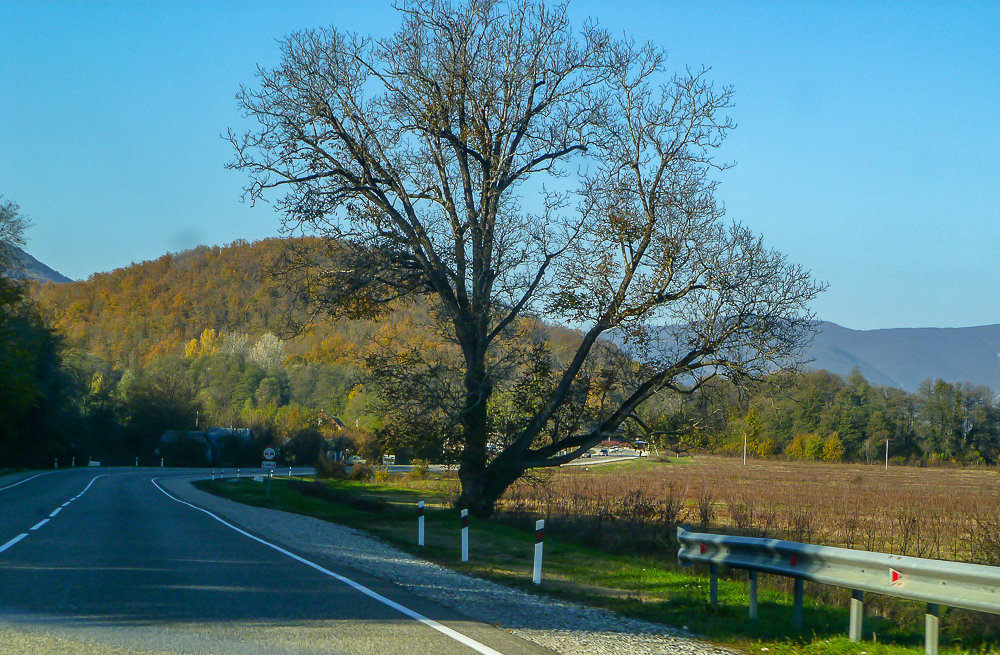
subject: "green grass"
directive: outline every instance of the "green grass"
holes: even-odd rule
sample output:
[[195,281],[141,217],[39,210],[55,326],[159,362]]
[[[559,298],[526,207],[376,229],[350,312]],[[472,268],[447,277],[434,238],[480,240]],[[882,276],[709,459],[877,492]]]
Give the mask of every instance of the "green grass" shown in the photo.
[[[543,584],[538,588],[530,582],[534,540],[533,521],[521,529],[493,521],[470,520],[470,563],[460,563],[460,514],[449,506],[453,496],[448,485],[429,480],[422,490],[391,483],[374,484],[346,481],[325,481],[313,488],[306,481],[277,479],[273,479],[270,499],[264,498],[264,485],[249,480],[196,483],[200,488],[244,503],[307,515],[368,531],[399,548],[453,569],[520,588],[605,608],[630,616],[686,629],[718,643],[737,647],[751,653],[832,655],[842,653],[899,655],[923,653],[922,610],[914,604],[911,616],[900,625],[867,614],[864,626],[866,641],[856,645],[846,640],[847,602],[831,605],[806,599],[803,630],[795,634],[791,627],[791,590],[784,579],[761,576],[758,621],[747,619],[746,573],[737,572],[719,579],[719,606],[708,604],[708,570],[678,567],[676,561],[601,551],[574,542],[572,534],[546,533]],[[947,641],[947,613],[943,618],[942,653],[999,652],[981,638],[969,649]],[[425,500],[425,548],[416,547],[416,504],[420,500]],[[324,498],[302,493],[301,489],[323,494]]]

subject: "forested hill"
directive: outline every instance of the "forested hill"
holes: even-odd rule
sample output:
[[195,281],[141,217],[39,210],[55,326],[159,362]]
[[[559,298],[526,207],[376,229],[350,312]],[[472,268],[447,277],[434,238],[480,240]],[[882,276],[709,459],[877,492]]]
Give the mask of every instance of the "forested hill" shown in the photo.
[[966,382],[1000,389],[1000,325],[959,328],[910,328],[871,330],[853,330],[828,322],[822,322],[810,353],[813,368],[826,370],[845,377],[856,367],[870,383],[898,387],[914,393],[925,379],[941,379],[953,383]]
[[[289,298],[267,278],[266,270],[281,254],[286,243],[279,238],[250,243],[241,240],[224,247],[201,247],[92,276],[87,280],[62,285],[44,284],[35,286],[34,295],[72,347],[97,356],[115,367],[126,368],[162,355],[183,353],[187,344],[208,329],[221,333],[241,333],[254,340],[266,332],[280,333],[295,315]],[[311,354],[318,359],[325,359],[323,351],[336,351],[336,358],[345,355],[372,326],[346,320],[338,323],[322,322],[314,331],[287,343],[291,354]]]

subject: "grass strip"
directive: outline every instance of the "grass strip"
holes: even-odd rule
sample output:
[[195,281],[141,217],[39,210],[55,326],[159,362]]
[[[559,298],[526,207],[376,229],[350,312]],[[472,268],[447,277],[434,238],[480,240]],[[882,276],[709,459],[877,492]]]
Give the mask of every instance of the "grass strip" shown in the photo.
[[[573,535],[546,530],[543,581],[540,587],[530,583],[534,537],[533,521],[522,529],[492,521],[470,520],[470,563],[460,563],[460,521],[458,512],[449,506],[453,495],[442,485],[427,484],[422,490],[388,483],[370,483],[342,480],[273,479],[270,498],[265,498],[264,485],[247,479],[197,482],[197,488],[249,505],[307,515],[366,531],[405,551],[449,568],[525,590],[615,611],[624,615],[681,628],[720,644],[735,647],[750,653],[830,655],[844,653],[875,655],[915,655],[923,652],[922,614],[915,610],[914,619],[901,626],[871,615],[865,617],[864,633],[867,641],[852,644],[846,637],[848,619],[847,602],[832,606],[805,599],[803,630],[792,632],[791,580],[761,575],[758,621],[748,620],[746,575],[743,571],[719,578],[719,606],[708,603],[708,570],[679,567],[675,561],[606,552],[573,542]],[[997,653],[997,646],[981,639],[965,644],[944,634],[941,645],[941,653]],[[425,548],[416,547],[416,502],[425,501]]]

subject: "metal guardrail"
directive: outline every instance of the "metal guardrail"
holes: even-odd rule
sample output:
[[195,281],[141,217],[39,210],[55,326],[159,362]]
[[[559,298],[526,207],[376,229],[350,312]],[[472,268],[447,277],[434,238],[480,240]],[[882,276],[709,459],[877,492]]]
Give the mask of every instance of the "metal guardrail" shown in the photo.
[[719,565],[748,570],[750,574],[750,618],[757,618],[756,573],[766,573],[795,578],[794,627],[802,627],[802,580],[852,589],[849,635],[852,641],[860,641],[863,610],[863,591],[927,603],[925,649],[929,655],[936,655],[938,648],[938,605],[1000,614],[1000,568],[776,540],[692,532],[679,525],[678,530],[679,551],[678,558],[682,564],[704,563],[710,565],[712,576],[710,590],[711,601],[717,604],[717,578]]

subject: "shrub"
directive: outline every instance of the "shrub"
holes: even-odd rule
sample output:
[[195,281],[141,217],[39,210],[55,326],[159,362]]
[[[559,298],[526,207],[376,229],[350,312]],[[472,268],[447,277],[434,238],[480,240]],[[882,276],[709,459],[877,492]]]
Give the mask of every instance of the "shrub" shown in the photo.
[[412,467],[408,473],[406,478],[413,479],[424,479],[427,477],[428,469],[428,465],[426,461],[422,459],[414,459],[412,462]]
[[347,474],[348,479],[356,481],[366,481],[372,479],[375,475],[373,469],[366,463],[359,462],[353,465],[348,475]]
[[384,483],[388,481],[391,477],[391,473],[388,466],[380,466],[374,468],[373,473],[373,478],[376,483]]
[[343,479],[347,478],[347,473],[346,468],[343,463],[331,461],[324,457],[320,456],[317,460],[316,465],[316,477],[322,479]]

